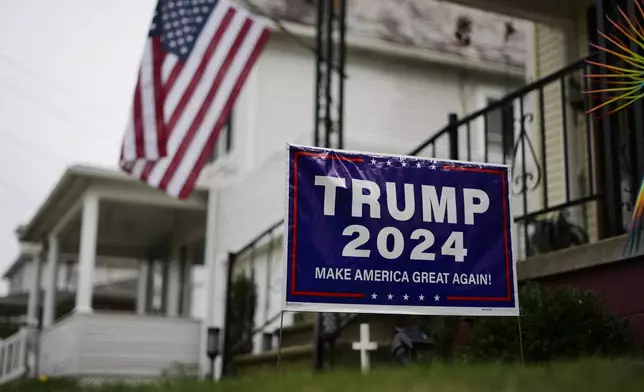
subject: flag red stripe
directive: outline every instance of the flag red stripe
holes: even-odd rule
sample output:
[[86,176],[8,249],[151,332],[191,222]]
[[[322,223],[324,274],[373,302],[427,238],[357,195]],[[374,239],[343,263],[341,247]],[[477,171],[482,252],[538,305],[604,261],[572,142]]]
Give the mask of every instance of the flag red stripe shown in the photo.
[[165,56],[161,47],[160,37],[156,37],[152,40],[153,62],[154,100],[157,138],[157,150],[160,158],[167,155],[166,147],[167,145],[167,136],[164,128],[164,114],[163,109],[165,97],[162,82],[162,75],[161,73],[163,61]]
[[203,169],[218,137],[229,115],[233,105],[237,98],[246,79],[258,57],[263,47],[268,40],[270,33],[268,29],[264,29],[248,59],[234,86],[227,102],[209,138],[201,152],[199,157],[184,184],[178,196],[181,200],[187,198],[191,193],[195,186],[202,169]]
[[169,75],[167,80],[166,81],[164,86],[164,90],[166,93],[172,90],[173,87],[180,74],[183,69],[183,63],[179,61],[177,61],[174,65],[172,70]]
[[133,121],[133,127],[135,139],[136,157],[140,158],[145,156],[144,145],[145,144],[142,114],[142,103],[140,81],[140,75],[139,75],[136,86],[134,94]]
[[[252,24],[252,19],[246,19],[241,28],[225,58],[209,91],[187,132],[180,144],[159,185],[161,189],[166,190],[168,184],[182,160],[192,140],[202,124],[207,112],[230,68],[231,64],[248,33]],[[222,117],[220,114],[218,121],[221,121]]]
[[149,177],[149,176],[156,165],[156,164],[157,163],[148,161],[149,162],[146,162],[143,170],[140,177],[143,181],[147,182]]
[[169,121],[167,130],[168,136],[172,133],[178,120],[189,102],[203,75],[208,65],[217,46],[227,29],[236,11],[231,8],[227,12],[217,30],[210,41],[206,50],[197,69],[188,85],[185,89],[181,98],[174,112],[172,113]]

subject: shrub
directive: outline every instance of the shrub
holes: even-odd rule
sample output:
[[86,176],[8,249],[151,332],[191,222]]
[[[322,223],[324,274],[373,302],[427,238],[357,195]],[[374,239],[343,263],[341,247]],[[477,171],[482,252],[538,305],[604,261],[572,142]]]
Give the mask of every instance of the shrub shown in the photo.
[[[519,294],[524,360],[531,362],[542,362],[557,359],[569,359],[587,356],[614,356],[627,353],[632,349],[633,345],[628,332],[626,321],[605,312],[599,296],[591,292],[581,291],[566,287],[550,289],[543,288],[535,283],[529,283],[521,287]],[[474,320],[465,353],[468,359],[480,360],[519,361],[521,352],[518,329],[518,319],[514,317],[482,317]]]

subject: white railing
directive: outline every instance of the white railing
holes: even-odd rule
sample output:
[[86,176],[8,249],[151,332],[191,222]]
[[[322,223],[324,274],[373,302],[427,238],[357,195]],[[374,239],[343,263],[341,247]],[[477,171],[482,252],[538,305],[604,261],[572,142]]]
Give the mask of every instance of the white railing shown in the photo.
[[0,341],[0,384],[6,383],[22,376],[26,370],[26,358],[28,338],[28,329],[22,329],[10,337]]

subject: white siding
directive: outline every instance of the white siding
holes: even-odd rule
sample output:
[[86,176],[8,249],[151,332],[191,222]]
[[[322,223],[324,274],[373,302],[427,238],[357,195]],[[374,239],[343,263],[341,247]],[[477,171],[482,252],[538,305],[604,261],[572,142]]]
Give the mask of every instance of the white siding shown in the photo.
[[41,338],[40,355],[40,373],[50,376],[60,376],[77,375],[79,367],[79,357],[78,334],[80,331],[80,321],[78,317],[71,315],[42,332]]
[[[276,40],[264,53],[256,70],[258,79],[257,86],[252,85],[254,99],[248,98],[249,91],[245,91],[246,97],[242,104],[255,103],[252,122],[235,119],[243,124],[234,130],[245,138],[246,143],[237,149],[235,162],[245,162],[244,154],[252,154],[253,165],[247,174],[243,174],[231,185],[220,190],[218,236],[219,254],[238,249],[259,233],[280,219],[284,212],[285,147],[287,142],[307,144],[312,142],[313,128],[313,60],[309,53],[299,47]],[[460,114],[472,112],[478,103],[471,96],[477,84],[492,82],[483,76],[469,75],[465,79],[457,69],[449,69],[431,64],[380,58],[352,53],[347,66],[345,144],[347,149],[394,153],[406,153],[446,125],[448,112]],[[505,90],[515,86],[516,82],[498,81],[496,85]],[[236,113],[245,113],[249,107],[243,106]]]
[[132,378],[157,378],[176,365],[195,366],[200,352],[199,341],[199,322],[187,319],[140,316],[125,314],[104,314],[82,315],[75,314],[43,332],[41,355],[41,371],[50,376],[72,375],[83,376],[116,376]]

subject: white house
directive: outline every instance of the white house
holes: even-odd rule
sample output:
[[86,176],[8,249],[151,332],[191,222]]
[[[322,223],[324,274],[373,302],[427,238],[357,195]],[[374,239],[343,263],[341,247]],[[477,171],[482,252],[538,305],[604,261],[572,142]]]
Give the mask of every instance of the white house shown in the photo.
[[[526,66],[531,29],[528,23],[441,2],[425,1],[391,2],[361,0],[348,3],[348,44],[344,134],[346,150],[406,154],[447,124],[449,112],[464,116],[484,107],[525,83],[531,69]],[[205,249],[209,281],[206,287],[216,288],[207,294],[206,324],[221,325],[224,316],[223,307],[218,305],[225,295],[226,266],[229,252],[237,252],[284,217],[284,196],[285,146],[287,142],[302,144],[313,144],[314,92],[314,58],[306,48],[293,42],[288,36],[276,35],[272,39],[248,81],[237,105],[232,123],[232,141],[229,152],[221,151],[219,157],[204,175],[204,183],[212,186],[208,207],[208,233],[214,233],[212,248]],[[253,270],[258,293],[254,325],[258,327],[272,320],[263,331],[270,333],[278,328],[281,305],[282,253],[282,231],[279,227],[260,240],[254,252],[241,255],[236,265],[236,272]],[[292,22],[287,25],[291,31],[305,37],[311,36],[315,2],[265,1],[254,1],[279,17]],[[460,19],[473,21],[470,45],[461,45],[455,34]],[[473,160],[483,160],[482,126],[472,132]],[[501,152],[501,135],[489,135],[490,161]],[[253,352],[260,353],[265,347],[263,333],[255,335]],[[436,150],[437,157],[449,157],[446,142]],[[490,115],[490,130],[500,130],[499,118]],[[293,314],[285,314],[284,326],[293,323]],[[514,26],[515,32],[506,37],[508,25]],[[462,137],[460,142],[464,147],[467,141]]]
[[[69,169],[19,236],[35,268],[42,268],[43,274],[27,273],[30,290],[26,329],[2,344],[0,380],[14,377],[26,368],[53,376],[154,378],[176,365],[199,365],[203,373],[209,368],[205,354],[205,331],[208,326],[223,326],[228,253],[236,252],[283,217],[285,143],[311,144],[313,139],[314,59],[310,49],[284,32],[276,31],[247,81],[234,110],[230,126],[217,145],[212,164],[204,170],[197,189],[187,201],[178,201],[114,171],[78,166]],[[526,22],[431,0],[400,2],[357,0],[349,3],[345,133],[346,149],[405,154],[445,125],[450,112],[462,116],[484,107],[525,83],[531,28]],[[254,324],[261,325],[280,311],[281,246],[261,247],[253,258],[240,259],[236,269],[254,268],[259,297]],[[253,2],[282,20],[292,33],[310,43],[314,1],[263,0]],[[135,311],[108,311],[95,306],[100,287],[136,278]],[[73,282],[74,309],[65,315],[56,312],[56,296],[61,282]],[[37,333],[38,291],[43,286],[43,330]],[[59,278],[67,261],[74,261],[70,281]],[[117,263],[124,274],[99,280],[99,274],[108,273]],[[271,244],[281,244],[280,233],[276,231]],[[259,333],[253,351],[262,351]],[[269,332],[279,327],[276,321],[265,328]],[[479,138],[471,150],[482,151]],[[292,324],[292,315],[285,316],[284,325]],[[446,156],[446,150],[439,146],[437,156]]]

